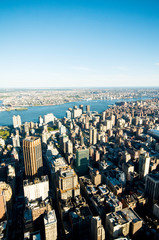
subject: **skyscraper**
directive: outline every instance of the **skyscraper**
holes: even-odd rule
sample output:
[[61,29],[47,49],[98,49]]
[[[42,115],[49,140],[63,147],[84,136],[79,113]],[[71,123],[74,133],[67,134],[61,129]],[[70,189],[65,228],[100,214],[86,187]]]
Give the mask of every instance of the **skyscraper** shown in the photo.
[[13,127],[16,128],[21,127],[21,118],[18,114],[17,116],[13,115]]
[[90,105],[86,105],[86,112],[90,112]]
[[140,173],[141,177],[144,177],[149,173],[150,161],[149,153],[148,153],[144,151],[140,154],[139,161],[139,175]]
[[97,129],[92,127],[91,129],[90,127],[89,134],[89,142],[91,146],[93,144],[94,146],[97,142]]
[[26,178],[33,178],[37,176],[39,177],[42,175],[43,169],[42,155],[41,146],[41,142],[40,138],[31,136],[26,138],[23,141],[23,154],[24,158],[25,174]]
[[78,149],[76,153],[76,157],[75,161],[74,165],[75,163],[75,168],[78,172],[79,176],[81,176],[87,174],[88,174],[88,170],[89,158],[89,151],[88,149],[84,149],[80,148],[82,149]]

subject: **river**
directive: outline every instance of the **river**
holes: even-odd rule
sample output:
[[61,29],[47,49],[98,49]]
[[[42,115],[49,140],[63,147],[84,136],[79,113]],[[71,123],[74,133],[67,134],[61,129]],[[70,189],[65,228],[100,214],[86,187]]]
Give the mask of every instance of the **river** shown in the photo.
[[[80,106],[78,105],[83,104],[84,108],[85,111],[85,105],[90,105],[90,110],[92,111],[96,111],[99,113],[100,113],[109,108],[108,105],[115,104],[115,102],[120,101],[134,101],[148,99],[148,97],[143,97],[141,98],[128,99],[112,100],[97,100],[83,101],[67,103],[59,105],[49,106],[40,106],[28,107],[28,110],[18,111],[4,111],[0,112],[0,126],[3,126],[12,125],[12,116],[15,115],[20,115],[23,123],[26,122],[31,122],[29,121],[37,122],[38,120],[38,116],[42,116],[48,114],[48,113],[52,113],[58,118],[64,118],[62,117],[66,116],[66,110],[71,107],[71,108],[75,105]],[[0,106],[2,103],[2,101],[0,101]]]

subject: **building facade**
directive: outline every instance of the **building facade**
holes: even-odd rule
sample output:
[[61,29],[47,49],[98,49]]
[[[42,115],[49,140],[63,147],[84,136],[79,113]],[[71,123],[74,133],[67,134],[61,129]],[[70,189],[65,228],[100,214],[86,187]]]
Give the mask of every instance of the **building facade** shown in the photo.
[[38,176],[38,177],[42,176],[43,168],[42,153],[41,146],[41,142],[40,138],[31,136],[26,138],[23,141],[23,154],[24,158],[25,174],[26,178],[34,178]]

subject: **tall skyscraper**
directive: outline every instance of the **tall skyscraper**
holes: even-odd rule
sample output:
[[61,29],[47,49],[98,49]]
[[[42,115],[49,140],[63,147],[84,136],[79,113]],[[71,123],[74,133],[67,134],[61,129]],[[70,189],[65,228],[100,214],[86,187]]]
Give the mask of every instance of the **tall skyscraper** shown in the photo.
[[23,141],[23,154],[24,158],[25,174],[26,178],[33,178],[38,176],[39,177],[42,175],[43,169],[42,153],[41,146],[41,142],[40,138],[31,136],[30,137],[26,137]]
[[83,113],[83,105],[81,105],[83,104],[79,105],[79,107],[82,111],[82,115]]
[[86,105],[86,112],[90,112],[90,105]]
[[92,138],[93,132],[93,128],[90,128],[89,131],[89,142],[91,146],[92,144]]
[[144,177],[149,173],[150,161],[149,153],[148,153],[144,151],[140,154],[139,161],[139,175],[140,173],[141,177]]
[[74,164],[76,169],[78,172],[79,176],[81,176],[87,174],[88,174],[88,170],[89,158],[89,150],[87,149],[78,149],[76,153],[76,157],[75,162]]
[[92,127],[91,129],[90,127],[89,136],[89,142],[91,146],[93,143],[93,145],[97,143],[97,129]]
[[13,115],[13,127],[16,128],[21,127],[21,118],[18,114],[17,116]]
[[68,140],[66,143],[66,152],[70,154],[74,153],[73,152],[73,145],[71,140]]

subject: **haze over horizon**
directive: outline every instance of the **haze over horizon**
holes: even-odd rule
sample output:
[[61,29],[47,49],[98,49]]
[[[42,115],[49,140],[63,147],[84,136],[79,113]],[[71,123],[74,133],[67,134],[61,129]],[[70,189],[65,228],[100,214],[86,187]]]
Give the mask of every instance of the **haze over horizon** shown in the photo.
[[0,3],[0,70],[1,88],[65,88],[78,87],[136,87],[159,86],[159,49],[158,45],[159,41],[159,2],[156,0],[137,1],[115,0],[108,1],[98,0],[66,0],[51,1],[49,0],[22,0],[2,0]]

